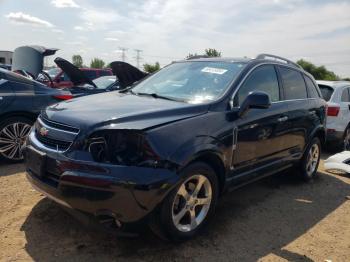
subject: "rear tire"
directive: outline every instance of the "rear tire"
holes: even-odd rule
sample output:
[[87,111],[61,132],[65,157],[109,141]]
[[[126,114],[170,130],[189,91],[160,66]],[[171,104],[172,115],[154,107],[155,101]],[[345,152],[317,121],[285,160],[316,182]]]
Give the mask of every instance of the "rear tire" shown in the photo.
[[204,163],[197,162],[190,165],[182,171],[180,175],[183,179],[175,189],[169,193],[167,197],[163,201],[159,209],[153,216],[151,220],[150,227],[154,233],[161,238],[176,241],[182,241],[194,237],[207,223],[214,213],[218,195],[218,179],[212,168]]
[[343,146],[342,149],[343,150],[349,151],[350,149],[350,129],[348,126],[344,132],[343,144],[341,145]]
[[311,142],[306,149],[304,154],[301,160],[300,167],[300,175],[303,180],[308,181],[309,181],[316,177],[321,155],[321,145],[320,140],[318,137],[314,137]]
[[21,149],[30,131],[32,124],[33,126],[33,122],[31,119],[24,117],[11,117],[0,122],[0,158],[8,162],[14,163],[18,162],[23,161],[24,158]]

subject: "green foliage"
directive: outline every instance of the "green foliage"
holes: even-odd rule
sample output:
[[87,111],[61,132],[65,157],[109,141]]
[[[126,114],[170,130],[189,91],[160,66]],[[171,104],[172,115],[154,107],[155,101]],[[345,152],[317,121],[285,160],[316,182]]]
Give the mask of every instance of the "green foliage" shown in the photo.
[[83,67],[83,60],[81,56],[82,55],[73,55],[72,57],[72,61],[73,65],[74,65],[79,68]]
[[195,56],[199,56],[198,55],[197,53],[191,54],[193,53],[189,53],[186,57],[186,59],[188,59]]
[[341,79],[333,72],[328,70],[327,70],[325,66],[317,66],[313,64],[312,63],[302,59],[301,59],[296,62],[303,68],[303,69],[311,74],[317,80],[328,80],[333,81]]
[[205,53],[207,56],[214,57],[221,57],[221,52],[220,52],[213,48],[207,48],[209,49],[205,49]]
[[105,62],[101,59],[97,58],[93,58],[90,64],[91,69],[92,68],[97,68],[101,69],[104,68],[105,64]]
[[221,57],[222,53],[217,50],[213,48],[207,48],[209,49],[205,49],[204,54],[197,55],[199,54],[195,53],[189,53],[186,57],[185,59],[187,59],[197,56],[202,56],[217,57]]
[[159,62],[154,63],[156,64],[147,64],[147,63],[143,65],[144,71],[149,73],[153,73],[159,70],[160,69],[160,65]]

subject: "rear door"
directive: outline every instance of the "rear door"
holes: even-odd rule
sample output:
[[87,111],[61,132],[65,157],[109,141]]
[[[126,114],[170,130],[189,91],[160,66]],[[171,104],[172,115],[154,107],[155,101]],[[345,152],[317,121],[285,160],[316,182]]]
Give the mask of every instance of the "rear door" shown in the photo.
[[252,175],[251,171],[256,170],[263,167],[277,162],[286,157],[285,150],[285,134],[288,129],[287,122],[284,121],[288,112],[288,107],[283,103],[281,103],[281,93],[275,67],[272,65],[262,65],[255,69],[247,78],[239,89],[234,99],[235,106],[240,106],[249,93],[253,91],[262,91],[268,94],[272,103],[269,109],[251,109],[243,116],[237,120],[238,131],[237,132],[237,144],[233,164],[236,176],[249,171]]
[[306,85],[302,73],[295,69],[284,66],[277,66],[283,87],[283,99],[288,105],[289,109],[286,120],[290,128],[285,135],[285,145],[291,156],[300,157],[305,147],[308,138],[313,130],[314,122],[313,124],[315,112],[312,104],[308,98],[308,95]]

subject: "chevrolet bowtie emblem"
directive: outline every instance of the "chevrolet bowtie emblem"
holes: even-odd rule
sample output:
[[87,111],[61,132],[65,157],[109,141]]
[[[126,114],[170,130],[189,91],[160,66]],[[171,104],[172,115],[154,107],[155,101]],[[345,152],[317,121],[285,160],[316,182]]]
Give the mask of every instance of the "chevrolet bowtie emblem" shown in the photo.
[[44,136],[48,136],[47,135],[49,131],[49,130],[44,127],[41,127],[39,131],[40,133],[40,135]]

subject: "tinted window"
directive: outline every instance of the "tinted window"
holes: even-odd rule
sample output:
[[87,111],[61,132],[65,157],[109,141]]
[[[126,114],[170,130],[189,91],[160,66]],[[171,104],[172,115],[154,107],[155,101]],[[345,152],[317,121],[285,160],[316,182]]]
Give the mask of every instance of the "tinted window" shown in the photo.
[[341,102],[350,102],[349,93],[349,92],[348,88],[345,88],[342,93],[341,100]]
[[100,74],[100,76],[108,76],[112,75],[111,72],[112,71],[103,70],[99,72]]
[[238,92],[238,96],[236,96],[235,101],[235,105],[241,105],[244,100],[247,96],[247,95],[253,91],[261,91],[265,92],[270,96],[271,102],[275,102],[280,100],[279,88],[277,76],[273,65],[267,65],[266,66],[262,66],[253,71],[247,79],[240,88]]
[[325,85],[320,85],[320,84],[318,85],[322,94],[323,98],[327,101],[329,101],[334,91],[333,88],[330,87]]
[[297,99],[303,99],[307,98],[307,93],[305,83],[301,73],[298,72],[294,70],[283,67],[280,67],[280,71],[282,80],[283,81],[285,98],[286,100]]
[[308,94],[310,98],[319,98],[319,95],[317,91],[317,88],[314,83],[309,77],[305,76],[305,79],[308,91]]
[[91,71],[85,70],[87,71],[84,70],[85,75],[90,79],[92,80],[96,78],[97,78],[97,72],[95,71]]

